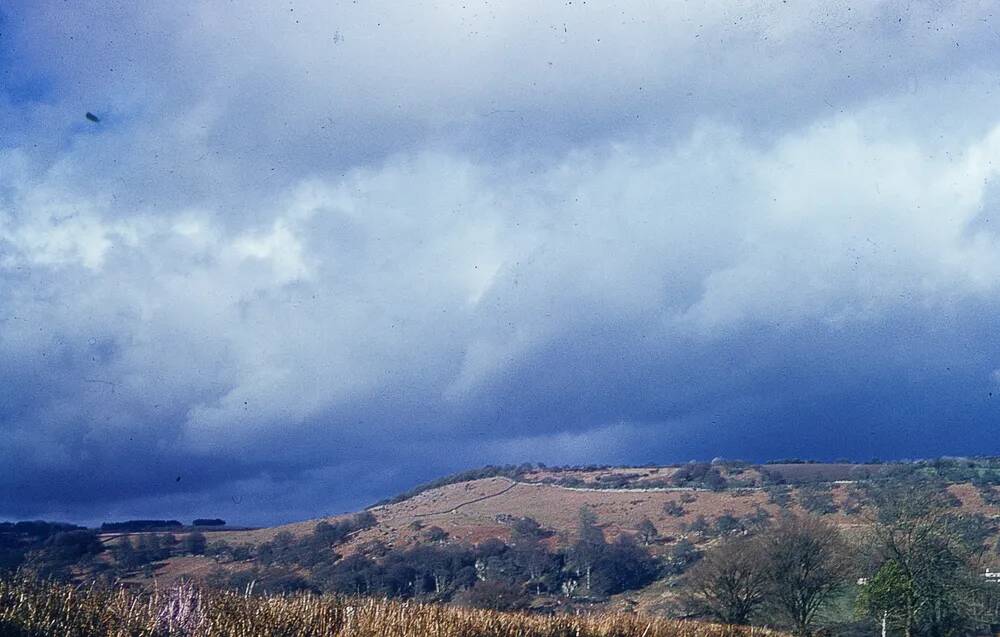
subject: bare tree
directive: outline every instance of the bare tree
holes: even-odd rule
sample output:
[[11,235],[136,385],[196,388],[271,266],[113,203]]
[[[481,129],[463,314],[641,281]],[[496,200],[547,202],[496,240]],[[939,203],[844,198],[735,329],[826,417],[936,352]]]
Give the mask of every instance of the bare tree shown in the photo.
[[644,545],[648,546],[659,537],[659,532],[655,525],[647,518],[644,518],[637,527],[637,532]]
[[728,623],[745,624],[755,617],[774,618],[791,627],[796,635],[808,636],[824,608],[848,582],[851,569],[851,552],[835,527],[815,517],[786,517],[759,535],[731,537],[708,552],[700,562],[690,569],[685,579],[685,603],[690,611]]
[[847,583],[851,572],[850,551],[836,527],[818,518],[810,516],[786,516],[761,537],[764,567],[767,573],[768,589],[768,606],[793,629],[795,634],[804,637],[812,634],[813,627],[821,611]]
[[594,568],[606,549],[607,545],[602,530],[597,524],[598,520],[596,513],[590,508],[585,506],[579,510],[578,539],[572,546],[569,553],[570,563],[579,576],[583,577],[588,593],[592,590]]
[[766,570],[762,568],[762,557],[761,542],[755,538],[738,537],[727,540],[710,551],[690,570],[685,578],[685,606],[694,614],[710,616],[724,623],[737,624],[747,624],[766,598],[768,585]]

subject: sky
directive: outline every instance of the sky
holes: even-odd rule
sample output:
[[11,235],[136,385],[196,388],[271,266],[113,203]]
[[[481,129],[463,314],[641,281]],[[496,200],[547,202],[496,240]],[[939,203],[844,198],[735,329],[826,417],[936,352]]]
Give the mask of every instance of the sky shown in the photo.
[[1000,453],[1000,24],[994,2],[564,1],[71,2],[11,0],[0,8],[0,519],[57,518],[89,524],[115,519],[220,517],[241,524],[272,524],[350,511],[445,473],[492,463],[659,464],[725,458],[891,459]]

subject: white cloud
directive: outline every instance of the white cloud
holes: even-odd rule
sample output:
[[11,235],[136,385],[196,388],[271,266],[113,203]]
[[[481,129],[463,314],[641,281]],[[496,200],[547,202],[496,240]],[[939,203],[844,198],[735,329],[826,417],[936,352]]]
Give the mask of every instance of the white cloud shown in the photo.
[[[901,304],[942,305],[970,296],[994,294],[1000,268],[996,237],[984,231],[970,236],[966,227],[978,215],[1000,146],[995,128],[956,154],[943,153],[934,140],[895,136],[861,114],[834,118],[788,134],[766,148],[749,144],[735,129],[705,126],[677,145],[629,145],[575,152],[545,170],[526,173],[515,166],[485,164],[459,155],[419,154],[341,176],[311,177],[287,192],[257,226],[229,234],[209,210],[186,209],[120,221],[92,206],[62,231],[47,200],[60,201],[57,182],[25,186],[6,218],[5,240],[33,267],[77,264],[93,272],[51,292],[58,304],[48,308],[54,331],[85,332],[79,319],[102,307],[88,327],[121,342],[122,359],[109,369],[139,401],[154,373],[184,397],[189,444],[220,448],[246,445],[269,429],[293,427],[349,402],[374,396],[401,383],[426,402],[461,403],[538,348],[584,324],[658,317],[654,340],[691,333],[714,338],[746,323],[875,322]],[[212,341],[212,357],[170,361]],[[176,354],[164,350],[163,342],[179,347]]]
[[983,195],[1000,165],[1000,128],[994,128],[954,155],[933,141],[888,136],[876,125],[854,118],[838,118],[782,140],[753,167],[757,211],[746,228],[743,246],[731,265],[707,275],[703,297],[687,311],[684,318],[700,329],[744,321],[772,322],[872,320],[900,304],[940,306],[969,296],[994,294],[1000,272],[1000,246],[995,235],[983,232],[969,236],[968,226],[982,211]]

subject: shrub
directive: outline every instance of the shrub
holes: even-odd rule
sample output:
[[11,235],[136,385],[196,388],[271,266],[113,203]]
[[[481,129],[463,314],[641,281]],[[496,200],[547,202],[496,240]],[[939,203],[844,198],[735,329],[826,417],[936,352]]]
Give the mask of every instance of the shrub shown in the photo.
[[459,604],[468,607],[501,611],[513,611],[526,609],[530,603],[530,597],[522,587],[504,582],[494,581],[479,581],[472,587],[461,593],[456,599]]
[[685,515],[686,511],[682,505],[675,500],[670,500],[664,503],[663,508],[664,513],[673,517],[681,517]]
[[207,543],[205,535],[199,532],[193,532],[185,535],[183,542],[183,550],[187,553],[193,555],[204,555],[207,547]]
[[217,518],[213,519],[205,519],[202,518],[193,520],[193,526],[223,526],[227,523],[222,519]]

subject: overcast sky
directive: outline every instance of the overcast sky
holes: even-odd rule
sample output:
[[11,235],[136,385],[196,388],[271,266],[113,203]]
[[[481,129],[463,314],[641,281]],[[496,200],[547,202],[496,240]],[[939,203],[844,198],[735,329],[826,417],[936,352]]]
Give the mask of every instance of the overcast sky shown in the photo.
[[132,517],[218,517],[258,525],[351,510],[443,473],[489,463],[667,463],[720,456],[753,460],[789,457],[866,459],[1000,453],[1000,26],[993,2],[595,2],[114,2],[12,1],[0,7],[0,518],[58,518],[89,523]]

